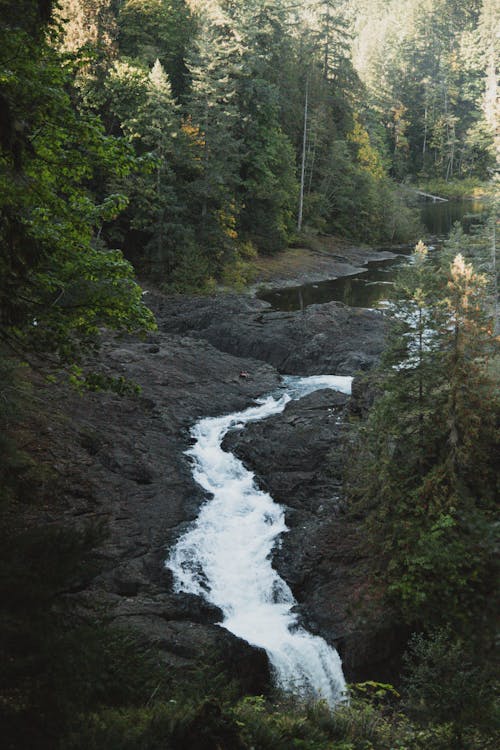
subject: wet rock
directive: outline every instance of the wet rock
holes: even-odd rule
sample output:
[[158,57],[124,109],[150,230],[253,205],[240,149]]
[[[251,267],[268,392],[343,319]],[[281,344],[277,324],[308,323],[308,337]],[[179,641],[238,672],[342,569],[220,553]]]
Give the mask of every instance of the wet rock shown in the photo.
[[[276,389],[280,381],[278,370],[294,374],[345,373],[371,366],[381,350],[384,327],[380,314],[332,304],[308,308],[305,313],[270,313],[265,303],[242,296],[215,298],[167,298],[152,294],[147,296],[158,317],[159,330],[142,340],[130,335],[104,338],[98,365],[110,376],[123,375],[142,387],[140,396],[90,393],[83,399],[68,388],[46,386],[46,399],[57,404],[59,419],[51,426],[50,442],[38,445],[38,459],[46,449],[46,463],[60,467],[57,483],[58,513],[69,524],[96,523],[107,528],[107,535],[99,550],[101,568],[88,585],[84,595],[116,622],[136,627],[161,650],[168,669],[182,671],[191,663],[216,658],[251,691],[262,692],[270,680],[266,655],[218,627],[220,612],[197,597],[176,594],[164,562],[171,546],[196,517],[206,496],[193,481],[186,452],[191,442],[190,428],[200,417],[219,415],[248,407],[256,397]],[[349,586],[356,588],[359,560],[348,544],[349,536],[338,515],[342,467],[339,449],[347,397],[332,391],[321,391],[289,405],[283,414],[226,437],[225,448],[234,450],[258,474],[260,483],[285,505],[290,532],[285,535],[274,559],[281,574],[293,587],[304,617],[331,642],[339,641],[353,670],[372,657],[361,650],[355,618],[349,614],[352,598]]]
[[281,538],[274,551],[273,564],[290,586],[298,602],[297,611],[301,622],[309,631],[320,635],[339,649],[348,681],[372,678],[384,679],[391,676],[391,660],[404,639],[392,622],[392,613],[377,606],[377,592],[370,582],[369,560],[355,523],[344,514],[342,505],[343,435],[348,426],[350,399],[342,393],[326,390],[316,392],[288,405],[283,413],[249,425],[242,431],[234,431],[226,436],[222,447],[233,452],[257,475],[259,484],[284,506],[289,531]]
[[287,518],[290,524],[298,523],[303,512],[322,512],[336,502],[339,491],[340,475],[334,461],[330,462],[330,454],[335,454],[335,445],[340,441],[343,413],[349,396],[332,390],[321,390],[289,403],[283,413],[258,422],[248,424],[243,431],[232,431],[224,439],[223,448],[232,451],[257,473],[260,484],[264,483],[274,499],[287,507]]
[[367,370],[377,362],[383,347],[385,324],[382,312],[359,308],[350,308],[335,302],[307,307],[303,312],[272,312],[265,302],[239,296],[229,295],[221,298],[203,298],[196,301],[196,308],[188,297],[180,301],[164,300],[158,303],[162,330],[189,334],[209,341],[220,350],[242,357],[250,357],[270,363],[282,373],[308,375],[331,373],[351,375],[358,370]]

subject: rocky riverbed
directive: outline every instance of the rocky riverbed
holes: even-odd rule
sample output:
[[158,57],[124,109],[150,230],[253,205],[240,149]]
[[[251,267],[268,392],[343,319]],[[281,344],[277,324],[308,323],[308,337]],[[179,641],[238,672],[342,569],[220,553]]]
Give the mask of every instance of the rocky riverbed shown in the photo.
[[[102,571],[73,596],[99,607],[117,624],[136,627],[158,648],[172,672],[196,661],[219,658],[248,691],[264,691],[269,679],[266,656],[216,625],[220,614],[195,596],[175,595],[163,563],[173,542],[196,516],[204,497],[192,480],[185,452],[190,442],[189,428],[199,417],[217,415],[246,407],[256,397],[279,386],[280,374],[349,374],[372,367],[382,349],[385,322],[380,312],[348,308],[334,303],[310,307],[303,313],[272,313],[263,302],[241,295],[217,296],[212,298],[166,297],[150,293],[146,298],[158,319],[158,331],[144,338],[105,336],[98,362],[107,374],[129,378],[141,386],[141,395],[130,397],[98,392],[82,398],[68,388],[45,386],[44,398],[55,414],[51,422],[40,420],[36,453],[55,468],[58,503],[39,517],[42,524],[64,519],[67,524],[104,523],[108,533],[99,551]],[[377,668],[387,657],[392,636],[383,614],[366,624],[355,606],[366,581],[363,556],[354,528],[343,518],[341,498],[342,465],[340,443],[346,417],[346,396],[324,390],[289,405],[283,414],[226,437],[226,443],[256,472],[262,485],[269,488],[274,498],[285,505],[290,530],[274,558],[281,575],[291,584],[306,625],[340,647],[348,678],[377,675]]]

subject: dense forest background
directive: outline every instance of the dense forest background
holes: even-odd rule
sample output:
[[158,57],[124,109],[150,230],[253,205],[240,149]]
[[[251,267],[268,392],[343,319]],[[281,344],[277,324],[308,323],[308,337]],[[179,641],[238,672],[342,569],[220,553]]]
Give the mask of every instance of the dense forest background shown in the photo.
[[459,193],[494,176],[498,151],[498,7],[494,0],[312,0],[300,3],[289,0],[0,0],[0,413],[1,591],[7,614],[0,625],[0,653],[6,666],[0,678],[0,703],[8,748],[190,748],[262,748],[448,750],[494,747],[494,526],[498,424],[498,355],[495,351],[496,247],[494,214],[469,240],[457,229],[437,262],[420,245],[407,276],[401,277],[388,353],[366,387],[376,401],[371,414],[351,431],[353,463],[346,491],[373,564],[373,586],[404,628],[418,632],[407,652],[404,712],[393,687],[370,682],[352,689],[352,702],[332,715],[326,707],[244,698],[220,675],[192,675],[173,692],[151,654],[129,634],[116,633],[91,619],[75,622],[58,595],[91,574],[100,531],[34,530],[24,526],[26,510],[43,473],[22,450],[22,423],[33,412],[37,378],[58,378],[62,366],[77,388],[132,390],[132,384],[80,369],[85,356],[98,350],[100,330],[147,331],[156,325],[135,278],[151,279],[166,292],[205,292],[247,284],[257,254],[272,255],[316,233],[331,233],[360,243],[406,242],[417,238],[411,186],[424,185]]
[[[150,0],[60,0],[46,30],[36,29],[36,3],[2,3],[6,20],[2,50],[2,94],[6,115],[3,146],[15,150],[4,174],[12,179],[20,168],[37,172],[40,190],[47,190],[61,160],[74,167],[65,179],[79,186],[71,207],[93,231],[93,244],[121,249],[143,275],[153,276],[170,290],[208,289],[218,282],[241,284],[250,276],[254,253],[276,253],[294,239],[298,226],[370,242],[413,240],[416,227],[400,183],[437,178],[487,177],[495,162],[496,70],[495,2],[476,0],[467,4],[445,0],[325,2]],[[9,202],[30,216],[30,240],[40,242],[44,231],[32,218],[39,208],[33,194]],[[81,128],[89,145],[75,163],[75,140],[81,140]],[[70,186],[54,183],[52,193],[63,195]],[[58,219],[62,205],[43,208]]]

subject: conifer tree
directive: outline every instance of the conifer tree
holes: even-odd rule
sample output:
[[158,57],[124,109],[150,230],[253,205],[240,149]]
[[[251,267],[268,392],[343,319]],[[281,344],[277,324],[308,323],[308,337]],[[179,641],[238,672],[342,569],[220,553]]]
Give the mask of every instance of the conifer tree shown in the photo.
[[70,53],[80,61],[76,73],[75,80],[81,97],[85,106],[95,109],[102,108],[105,102],[103,95],[105,81],[111,66],[118,53],[118,31],[114,9],[108,0],[60,0],[57,5],[57,17],[61,20],[63,32],[60,41],[62,51]]
[[146,89],[146,97],[138,113],[141,127],[141,142],[148,150],[153,159],[154,167],[151,176],[142,177],[135,186],[138,204],[138,213],[131,226],[147,231],[150,237],[146,247],[148,265],[153,276],[170,276],[176,263],[176,255],[182,247],[182,227],[179,220],[180,205],[176,192],[176,179],[174,171],[180,145],[180,124],[177,106],[173,99],[169,80],[158,58],[149,73]]
[[283,10],[279,4],[258,0],[233,10],[236,27],[245,44],[243,52],[241,73],[237,81],[237,102],[240,115],[239,135],[242,145],[240,200],[242,206],[239,221],[239,228],[242,236],[252,240],[261,251],[270,252],[284,248],[292,230],[296,201],[295,157],[292,145],[280,127],[279,86],[271,81],[275,75],[277,48],[283,47],[283,39],[286,35]]
[[355,445],[359,453],[350,476],[350,492],[355,506],[366,514],[365,527],[380,561],[380,575],[409,623],[427,628],[452,625],[456,632],[478,637],[478,621],[483,635],[490,642],[493,604],[489,595],[494,575],[494,535],[491,527],[496,489],[495,453],[498,446],[497,423],[500,403],[488,367],[488,358],[495,345],[491,320],[486,313],[484,293],[486,279],[458,254],[442,269],[430,266],[423,246],[418,247],[412,275],[398,291],[402,300],[378,387],[381,392]]
[[240,144],[237,133],[238,114],[236,96],[236,78],[240,75],[242,50],[241,41],[222,11],[205,6],[199,10],[198,32],[188,57],[188,67],[191,77],[190,91],[184,106],[184,132],[190,136],[192,151],[192,179],[188,188],[188,198],[190,209],[190,219],[194,227],[196,240],[206,252],[212,274],[216,275],[222,269],[227,253],[231,252],[235,235],[235,224],[239,209],[235,201],[235,195],[240,179]]
[[185,92],[187,73],[185,58],[195,27],[189,4],[186,0],[126,0],[120,4],[117,20],[119,31],[120,54],[149,68],[159,59],[169,78],[175,96],[179,97]]
[[188,230],[182,223],[182,204],[179,194],[182,190],[181,166],[186,157],[185,138],[181,128],[179,108],[173,98],[169,78],[158,59],[148,74],[143,68],[126,63],[116,63],[108,85],[112,110],[118,118],[123,135],[133,144],[138,157],[138,167],[133,175],[129,176],[122,187],[129,194],[128,226],[122,226],[127,239],[127,250],[141,270],[168,284],[185,247]]

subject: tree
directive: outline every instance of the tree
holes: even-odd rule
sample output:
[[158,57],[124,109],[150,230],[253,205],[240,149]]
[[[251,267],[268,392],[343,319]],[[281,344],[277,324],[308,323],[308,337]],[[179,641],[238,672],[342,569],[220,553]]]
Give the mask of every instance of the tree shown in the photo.
[[104,85],[110,68],[117,54],[117,42],[118,30],[114,10],[111,3],[106,0],[60,0],[56,9],[56,17],[61,23],[62,32],[58,40],[58,46],[63,52],[68,53],[79,62],[75,70],[75,82],[81,97],[86,106],[98,109],[104,105],[103,94]]
[[237,133],[238,114],[236,96],[236,77],[240,74],[242,47],[234,29],[224,14],[216,10],[212,10],[206,5],[200,12],[197,35],[189,54],[187,63],[191,76],[191,87],[184,105],[184,131],[191,141],[191,167],[193,178],[187,188],[190,214],[196,241],[203,250],[209,263],[210,275],[217,276],[234,250],[235,229],[239,208],[234,198],[240,181],[241,146]]
[[[492,42],[491,29],[495,27],[490,11],[478,0],[466,5],[455,0],[406,0],[402,2],[388,2],[385,6],[366,4],[358,0],[361,5],[356,61],[366,83],[378,102],[379,112],[393,112],[393,117],[387,120],[394,153],[393,174],[400,180],[407,174],[437,175],[446,178],[474,174],[484,177],[492,163],[492,140],[494,131],[485,109],[485,91],[491,78]],[[487,14],[489,22],[487,34],[482,20]]]
[[484,664],[480,654],[474,652],[472,644],[465,642],[457,641],[452,630],[441,630],[431,632],[430,636],[416,635],[410,640],[410,647],[406,656],[404,688],[405,706],[411,715],[423,723],[452,724],[454,728],[454,748],[471,747],[468,742],[464,744],[466,730],[471,727],[491,728],[494,724],[495,699],[494,668],[491,663]]
[[484,290],[486,279],[458,254],[447,267],[426,269],[427,257],[421,245],[416,258],[413,277],[398,294],[404,301],[391,337],[379,388],[381,392],[356,444],[360,453],[351,476],[351,498],[367,514],[366,527],[379,556],[386,587],[408,622],[428,628],[448,625],[467,638],[482,638],[486,644],[491,644],[494,602],[491,595],[494,577],[494,529],[491,525],[496,488],[495,459],[498,437],[495,427],[500,405],[488,367],[488,357],[495,343],[485,307]]
[[348,5],[344,0],[322,0],[317,6],[316,14],[317,28],[314,37],[322,59],[321,67],[324,80],[338,81],[344,72],[350,68],[351,60],[349,32]]
[[127,0],[119,5],[118,24],[120,32],[120,55],[133,59],[150,69],[158,58],[171,82],[175,97],[182,95],[186,88],[187,69],[185,63],[186,54],[195,30],[194,20],[190,11],[188,3],[183,0]]
[[108,82],[109,95],[112,110],[118,118],[123,135],[134,147],[141,165],[140,169],[118,182],[117,189],[123,189],[129,196],[130,200],[128,209],[121,222],[127,252],[142,272],[168,283],[185,245],[185,236],[189,230],[182,222],[182,209],[178,195],[181,181],[175,172],[182,157],[185,138],[181,130],[179,108],[173,98],[169,80],[158,59],[149,72],[128,63],[116,63]]
[[11,136],[2,140],[0,158],[0,235],[2,246],[0,261],[1,278],[0,293],[1,337],[15,351],[33,349],[57,354],[64,361],[75,361],[83,347],[94,344],[101,324],[123,329],[152,327],[152,316],[141,302],[141,290],[134,281],[132,267],[122,259],[120,251],[106,248],[98,238],[102,223],[116,215],[126,202],[125,197],[91,190],[96,175],[124,173],[131,168],[130,152],[120,142],[105,136],[99,118],[81,114],[71,104],[71,72],[61,64],[61,59],[53,44],[53,27],[41,28],[36,22],[36,3],[27,3],[25,7],[33,12],[16,18],[9,27],[0,31],[0,82],[2,99],[6,105]]
[[280,101],[279,86],[271,81],[277,73],[275,69],[277,48],[283,47],[283,38],[286,34],[283,11],[279,4],[264,2],[251,2],[233,10],[233,17],[237,32],[244,41],[241,62],[241,71],[236,82],[237,104],[239,115],[238,137],[241,142],[241,164],[240,168],[241,184],[238,191],[238,197],[241,208],[238,224],[238,230],[242,237],[249,239],[263,252],[272,252],[284,248],[291,234],[296,200],[295,157],[292,145],[280,126]]

